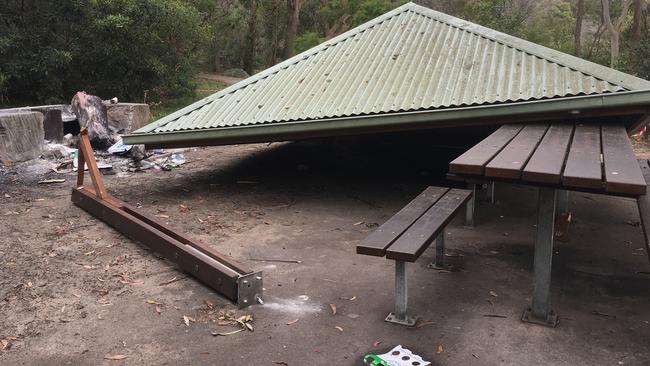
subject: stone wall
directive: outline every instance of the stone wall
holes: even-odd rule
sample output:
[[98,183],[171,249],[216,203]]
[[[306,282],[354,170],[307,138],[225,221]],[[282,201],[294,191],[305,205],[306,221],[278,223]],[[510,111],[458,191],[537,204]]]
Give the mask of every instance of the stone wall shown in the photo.
[[149,106],[146,104],[134,103],[118,103],[116,104],[110,104],[106,105],[108,120],[108,124],[111,129],[119,134],[126,134],[134,131],[144,126],[150,122],[151,116]]
[[42,153],[44,140],[43,119],[43,113],[32,111],[18,111],[6,112],[0,111],[0,160],[13,162],[29,160],[37,157]]

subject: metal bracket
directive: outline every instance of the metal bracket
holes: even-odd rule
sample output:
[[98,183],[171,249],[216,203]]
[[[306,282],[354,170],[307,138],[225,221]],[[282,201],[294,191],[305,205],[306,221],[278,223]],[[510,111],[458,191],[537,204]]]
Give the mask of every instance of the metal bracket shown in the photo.
[[237,280],[238,295],[237,298],[237,304],[240,309],[255,304],[263,304],[262,294],[263,288],[263,280],[262,271],[260,271],[240,276]]
[[522,316],[522,322],[530,323],[550,327],[555,328],[559,323],[559,318],[557,314],[552,310],[548,312],[546,319],[538,318],[533,315],[532,308],[528,307],[524,312]]
[[405,319],[400,319],[395,313],[391,312],[385,319],[386,322],[388,322],[406,326],[413,327],[416,323],[418,318],[419,317],[406,315]]

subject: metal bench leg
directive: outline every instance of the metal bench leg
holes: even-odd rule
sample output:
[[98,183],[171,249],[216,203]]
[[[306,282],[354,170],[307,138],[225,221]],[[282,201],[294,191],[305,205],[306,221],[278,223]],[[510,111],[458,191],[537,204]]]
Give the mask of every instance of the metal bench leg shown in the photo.
[[395,261],[395,312],[388,315],[385,319],[385,321],[402,325],[411,326],[415,325],[417,318],[407,314],[407,302],[408,296],[407,289],[407,285],[406,262],[402,261]]
[[569,191],[567,190],[558,190],[557,193],[557,203],[556,214],[558,215],[560,214],[569,212]]
[[488,198],[490,203],[493,204],[495,203],[495,181],[490,181],[488,184]]
[[445,246],[444,231],[444,227],[442,232],[437,235],[436,242],[436,252],[435,261],[428,264],[427,268],[439,269],[444,267],[444,254]]
[[465,222],[466,226],[473,227],[474,227],[474,216],[476,197],[476,185],[474,184],[469,184],[469,188],[472,192],[472,196],[468,202],[466,204],[466,211]]
[[556,206],[557,193],[555,189],[551,188],[539,188],[537,234],[535,243],[534,266],[534,277],[532,306],[525,311],[522,317],[522,321],[554,327],[558,324],[558,318],[554,311],[550,309],[550,295],[554,232],[554,225]]

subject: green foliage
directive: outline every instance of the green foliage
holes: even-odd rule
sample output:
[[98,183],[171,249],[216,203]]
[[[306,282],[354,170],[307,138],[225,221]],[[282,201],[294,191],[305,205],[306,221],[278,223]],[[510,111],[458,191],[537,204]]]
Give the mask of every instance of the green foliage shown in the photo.
[[570,4],[563,1],[557,1],[549,6],[548,10],[539,16],[533,19],[522,29],[523,37],[532,42],[568,53],[572,53],[574,49],[574,32],[576,19],[573,14]]
[[68,101],[76,90],[83,90],[105,97],[117,96],[124,100],[143,100],[145,91],[151,96],[167,97],[193,92],[191,80],[196,64],[196,55],[200,53],[209,36],[209,28],[201,23],[200,12],[180,0],[63,0],[54,2],[33,0],[8,0],[0,5],[0,11],[3,15],[3,26],[0,30],[0,51],[3,56],[0,60],[0,80],[5,80],[4,95],[12,105],[22,101],[46,103]]
[[356,7],[353,12],[352,21],[353,27],[373,19],[407,2],[406,0],[402,1],[386,0],[362,0],[357,2]]
[[296,38],[295,47],[296,53],[300,53],[313,47],[325,41],[327,39],[324,37],[320,37],[317,33],[313,32],[305,32]]
[[528,12],[529,8],[523,5],[521,1],[513,0],[471,0],[466,3],[464,10],[467,19],[482,25],[508,34],[517,36],[521,34],[522,26],[529,14]]

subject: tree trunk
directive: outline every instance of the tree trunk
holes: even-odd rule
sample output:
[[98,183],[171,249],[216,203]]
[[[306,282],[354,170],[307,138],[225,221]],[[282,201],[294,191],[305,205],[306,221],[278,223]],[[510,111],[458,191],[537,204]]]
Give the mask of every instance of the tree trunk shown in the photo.
[[619,41],[625,18],[627,14],[631,0],[622,0],[622,8],[620,16],[613,23],[610,14],[610,5],[609,0],[601,0],[602,8],[603,21],[610,35],[610,66],[615,67],[618,65],[620,50]]
[[576,24],[574,36],[574,54],[579,58],[581,54],[581,49],[582,27],[585,8],[584,4],[584,0],[578,0],[577,5],[576,20]]
[[634,0],[634,10],[632,28],[632,34],[631,38],[632,42],[635,47],[639,45],[642,35],[642,31],[644,11],[644,0]]
[[270,65],[274,65],[277,63],[278,51],[279,41],[278,43],[279,36],[278,38],[279,32],[279,16],[280,0],[273,0],[272,17],[273,15],[272,45],[270,61]]
[[251,0],[249,12],[247,42],[246,47],[244,53],[243,67],[246,72],[250,75],[254,75],[255,53],[257,34],[257,30],[256,26],[257,20],[257,0]]
[[295,55],[294,46],[296,36],[298,31],[299,15],[303,0],[287,0],[287,27],[285,35],[284,55],[285,59],[290,58]]

